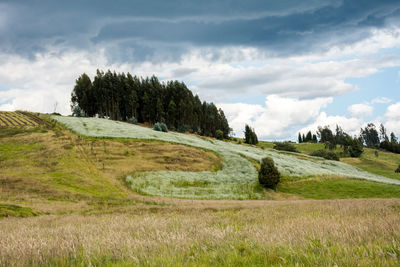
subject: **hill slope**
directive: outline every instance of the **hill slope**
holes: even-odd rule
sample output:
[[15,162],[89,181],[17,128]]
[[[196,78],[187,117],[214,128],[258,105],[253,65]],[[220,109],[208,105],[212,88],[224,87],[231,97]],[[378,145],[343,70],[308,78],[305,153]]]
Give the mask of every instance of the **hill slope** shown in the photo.
[[365,179],[373,181],[400,185],[400,181],[373,174],[341,162],[323,160],[317,158],[294,155],[287,155],[268,149],[264,150],[256,147],[239,145],[216,140],[205,139],[194,136],[172,132],[166,133],[154,131],[150,129],[131,124],[96,118],[82,118],[53,116],[53,118],[77,133],[87,136],[98,137],[131,138],[164,141],[204,148],[218,153],[223,158],[222,169],[216,172],[182,172],[160,171],[139,172],[127,176],[127,181],[134,190],[142,194],[187,198],[238,199],[252,199],[263,198],[262,192],[258,186],[256,168],[245,157],[258,160],[266,156],[272,157],[281,173],[287,176],[297,176],[297,177],[326,175]]

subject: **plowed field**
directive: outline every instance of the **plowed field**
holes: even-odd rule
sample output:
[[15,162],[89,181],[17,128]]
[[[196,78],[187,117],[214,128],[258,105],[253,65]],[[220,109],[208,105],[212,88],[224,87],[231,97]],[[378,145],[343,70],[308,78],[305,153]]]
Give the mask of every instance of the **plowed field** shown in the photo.
[[29,113],[23,112],[12,112],[0,111],[0,127],[9,127],[30,126],[36,126],[40,124],[43,124],[43,121],[33,115]]

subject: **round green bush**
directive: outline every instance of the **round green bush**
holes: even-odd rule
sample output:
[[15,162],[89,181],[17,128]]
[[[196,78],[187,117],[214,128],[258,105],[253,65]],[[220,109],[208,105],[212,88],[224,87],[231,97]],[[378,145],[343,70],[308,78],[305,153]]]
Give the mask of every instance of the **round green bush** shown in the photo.
[[269,157],[266,157],[261,160],[261,164],[260,169],[258,175],[259,183],[263,186],[267,188],[276,189],[277,186],[280,181],[280,174],[277,168],[274,163],[273,159]]
[[164,132],[168,132],[168,129],[165,123],[160,123],[158,122],[154,124],[153,130],[158,131]]

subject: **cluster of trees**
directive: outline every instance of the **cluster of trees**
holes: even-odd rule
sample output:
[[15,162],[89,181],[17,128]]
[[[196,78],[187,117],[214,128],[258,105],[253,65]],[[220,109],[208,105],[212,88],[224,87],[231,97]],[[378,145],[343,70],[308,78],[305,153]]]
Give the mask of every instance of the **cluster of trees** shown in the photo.
[[316,134],[312,134],[312,133],[310,130],[306,135],[299,132],[298,137],[298,142],[301,143],[309,142],[316,143],[318,142],[317,137],[317,135]]
[[[350,155],[352,157],[359,157],[363,153],[363,149],[362,142],[359,138],[350,136],[350,135],[344,132],[340,126],[337,126],[334,133],[328,126],[323,127],[319,126],[316,134],[312,134],[310,130],[306,135],[299,133],[298,138],[299,143],[306,142],[310,142],[317,143],[318,141],[325,144],[325,148],[332,150],[336,148],[339,144],[344,150],[344,154]],[[330,153],[329,155],[324,152],[327,156],[319,155],[326,158],[332,156]],[[323,154],[320,150],[318,153]]]
[[329,150],[335,149],[339,144],[344,150],[344,154],[348,154],[352,157],[359,157],[363,152],[363,145],[361,139],[356,137],[353,137],[343,131],[341,127],[337,125],[336,127],[335,134],[328,126],[322,127],[318,127],[317,134],[320,140],[320,142],[325,144],[325,147],[331,149]]
[[386,129],[383,124],[380,124],[379,131],[373,123],[369,123],[363,128],[361,128],[359,136],[353,137],[343,131],[340,126],[336,126],[336,129],[334,133],[328,126],[323,127],[319,126],[317,133],[318,138],[309,131],[306,136],[300,134],[298,135],[299,143],[304,142],[317,142],[324,143],[326,148],[333,150],[339,145],[344,148],[344,152],[350,154],[350,156],[355,157],[359,156],[363,151],[363,146],[376,149],[382,149],[396,153],[400,153],[400,143],[395,135],[392,131],[389,136]]
[[388,137],[386,128],[381,123],[378,131],[373,123],[369,123],[366,127],[361,129],[360,134],[360,139],[364,145],[370,148],[380,148],[392,152],[396,153],[400,153],[400,142],[398,142],[398,138],[396,136],[392,131],[390,134],[390,138]]
[[117,73],[109,70],[105,73],[97,69],[97,73],[92,82],[88,75],[82,74],[77,80],[71,96],[71,108],[76,115],[82,114],[89,117],[95,116],[117,120],[154,124],[157,122],[165,123],[169,129],[175,130],[183,132],[187,131],[206,136],[217,137],[217,130],[222,131],[224,139],[228,137],[231,130],[223,111],[217,108],[213,103],[201,102],[198,96],[192,93],[183,82],[176,81],[160,82],[157,77],[153,76],[144,78],[133,76],[129,73]]
[[245,137],[245,143],[254,145],[257,144],[258,144],[258,139],[256,134],[253,128],[246,124],[245,127],[245,133],[244,131]]

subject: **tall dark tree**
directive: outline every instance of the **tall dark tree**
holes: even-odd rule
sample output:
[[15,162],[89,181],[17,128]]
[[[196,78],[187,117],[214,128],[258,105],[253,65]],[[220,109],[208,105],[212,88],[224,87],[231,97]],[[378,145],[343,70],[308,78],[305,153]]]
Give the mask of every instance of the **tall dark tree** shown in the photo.
[[253,144],[254,145],[258,143],[258,139],[256,134],[254,130],[250,126],[246,124],[245,127],[245,133],[244,131],[245,137],[245,143],[249,144]]
[[97,116],[117,120],[127,120],[134,122],[155,124],[157,122],[163,122],[167,123],[169,128],[181,131],[187,131],[210,136],[217,137],[217,130],[222,132],[224,138],[228,138],[231,129],[223,111],[217,108],[213,103],[201,102],[198,96],[194,96],[183,82],[175,81],[169,81],[165,83],[161,83],[156,76],[143,78],[139,78],[130,74],[112,72],[109,70],[105,73],[98,69],[92,84],[89,77],[85,74],[80,75],[77,80],[71,96],[71,107],[74,111],[80,109],[79,114],[89,116]]
[[397,142],[397,138],[395,134],[392,132],[391,131],[390,138],[390,142],[395,143]]
[[373,123],[369,123],[366,127],[361,129],[360,133],[360,137],[362,138],[364,144],[368,147],[375,148],[379,147],[380,142],[379,137],[379,135]]
[[305,142],[311,142],[312,140],[312,135],[311,131],[308,131],[307,133]]
[[389,139],[386,132],[386,129],[382,123],[381,122],[379,129],[380,133],[379,131],[380,137],[379,135],[381,142],[384,141],[389,141]]
[[92,116],[93,109],[91,106],[91,99],[93,94],[92,91],[92,85],[91,80],[87,74],[83,73],[76,81],[76,83],[73,90],[71,94],[71,107],[72,109],[77,106],[79,106],[82,111],[88,116]]

